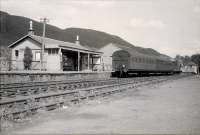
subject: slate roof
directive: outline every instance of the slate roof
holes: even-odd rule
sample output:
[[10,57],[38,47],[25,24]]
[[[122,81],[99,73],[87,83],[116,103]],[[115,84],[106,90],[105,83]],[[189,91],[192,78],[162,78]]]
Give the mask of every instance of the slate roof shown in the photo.
[[[84,45],[68,42],[62,41],[49,38],[45,37],[44,40],[45,44],[45,48],[60,48],[58,47],[66,48],[74,50],[74,49],[77,50],[90,52],[97,53],[101,53],[103,52],[99,52],[96,48],[91,48],[87,46],[82,46]],[[42,44],[43,38],[43,37],[35,35],[31,35],[29,34],[25,36],[18,40],[12,44],[7,47],[11,47],[10,48],[14,46],[21,41],[27,38],[30,38],[34,40],[40,44]]]

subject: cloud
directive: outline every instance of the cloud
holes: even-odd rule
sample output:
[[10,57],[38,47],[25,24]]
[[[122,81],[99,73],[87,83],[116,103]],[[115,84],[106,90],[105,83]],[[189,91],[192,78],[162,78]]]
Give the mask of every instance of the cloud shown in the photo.
[[23,16],[39,21],[40,17],[46,17],[50,20],[50,24],[57,26],[61,28],[74,27],[86,28],[98,30],[117,35],[136,45],[153,48],[163,53],[173,56],[177,54],[191,54],[199,51],[200,45],[199,40],[194,40],[192,38],[199,39],[200,35],[200,22],[199,18],[200,8],[200,0],[176,0],[172,1],[162,0],[0,0],[0,6],[1,10],[10,13],[8,14]]
[[109,8],[115,5],[115,1],[109,0],[111,1],[103,1],[105,0],[101,1],[94,1],[96,0],[92,1],[86,1],[83,0],[79,1],[75,1],[79,3],[78,4],[85,6],[91,6],[89,7],[93,6],[91,7],[104,8]]
[[194,12],[196,13],[200,13],[200,6],[195,6],[193,9]]
[[80,9],[80,7],[99,8],[109,8],[115,5],[116,1],[114,0],[42,0],[41,3],[49,5],[69,5],[69,4],[74,6],[78,6]]
[[198,39],[190,39],[190,41],[185,41],[183,44],[183,46],[179,46],[178,48],[178,46],[174,47],[174,49],[177,53],[178,54],[185,56],[183,55],[189,55],[190,56],[197,53],[200,53],[200,40]]
[[149,28],[158,28],[159,29],[164,28],[165,25],[163,21],[157,19],[147,20],[142,19],[138,18],[134,18],[130,20],[130,26],[133,27]]

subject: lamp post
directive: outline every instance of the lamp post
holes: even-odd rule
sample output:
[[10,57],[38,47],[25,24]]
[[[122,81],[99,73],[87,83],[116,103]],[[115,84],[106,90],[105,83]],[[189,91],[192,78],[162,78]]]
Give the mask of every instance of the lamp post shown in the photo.
[[45,41],[45,37],[46,27],[46,23],[49,22],[49,19],[46,18],[42,18],[40,19],[43,24],[43,29],[42,42],[41,53],[41,57],[40,66],[41,64],[40,69],[41,71],[44,70],[44,53]]

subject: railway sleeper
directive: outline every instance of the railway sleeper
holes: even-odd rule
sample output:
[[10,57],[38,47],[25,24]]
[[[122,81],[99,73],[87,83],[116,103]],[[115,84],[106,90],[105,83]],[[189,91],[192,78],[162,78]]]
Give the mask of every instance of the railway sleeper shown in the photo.
[[79,92],[80,91],[81,91],[82,95],[83,93],[83,91],[88,91],[92,89],[97,89],[95,90],[101,89],[106,87],[110,87],[108,86],[102,86],[99,88],[100,87],[93,88],[89,88],[85,90],[86,89],[82,90],[78,90],[68,92],[64,92],[58,93],[59,92],[54,93],[50,93],[42,95],[28,97],[24,97],[12,100],[8,100],[6,101],[0,102],[1,105],[6,104],[11,104],[15,102],[25,102],[25,104],[27,100],[28,102],[28,99],[33,98],[37,101],[40,99],[45,98],[51,97],[55,96],[54,97],[62,95],[66,95]]
[[25,109],[18,110],[4,114],[4,116],[0,116],[1,117],[6,117],[10,115],[13,115],[13,119],[17,119],[20,118],[21,113],[22,114],[27,115],[31,113],[32,114],[36,113],[38,109],[44,109],[48,111],[53,110],[59,107],[65,103],[63,102],[53,102],[55,103],[51,103],[43,105],[33,107],[29,108],[25,108]]
[[[106,85],[108,86],[104,86],[93,88],[84,89],[80,90],[77,90],[69,92],[58,93],[58,92],[47,95],[46,94],[42,96],[35,96],[33,101],[30,102],[36,102],[40,103],[40,100],[36,100],[39,99],[47,99],[47,103],[45,103],[42,105],[43,107],[46,106],[50,108],[51,111],[51,108],[55,108],[57,103],[63,103],[67,100],[64,99],[68,98],[68,100],[72,102],[74,101],[79,102],[79,101],[87,98],[88,97],[104,95],[109,95],[113,93],[120,92],[125,90],[128,88],[136,87],[142,85],[142,83],[137,83],[139,84],[135,85],[135,82],[131,81],[127,84],[130,86],[126,87],[127,83],[114,85],[114,87],[112,86]],[[60,96],[63,96],[64,100],[65,101],[56,102],[55,104],[55,99],[59,99]],[[35,105],[37,107],[33,108],[23,109],[20,111],[29,110],[36,109],[42,107],[41,106]],[[146,82],[143,84],[149,84],[153,82],[157,82],[155,78],[154,80],[144,81],[142,82]],[[19,99],[17,102],[25,102],[23,101],[27,99]],[[67,95],[71,95],[71,99],[69,99]],[[165,81],[164,79],[162,80],[158,80],[158,82]],[[25,103],[21,103],[21,105],[26,104],[27,100]],[[52,102],[54,103],[49,103],[52,99]],[[112,88],[109,90],[107,89]],[[21,112],[19,111],[18,111],[19,113]],[[2,104],[1,101],[0,103]],[[12,112],[15,113],[17,112]],[[62,98],[61,100],[63,100]],[[13,101],[15,102],[17,101]],[[49,104],[48,106],[48,102]],[[88,92],[85,92],[86,91]],[[48,98],[49,97],[51,98]]]
[[[67,83],[67,86],[61,86],[63,87],[59,86],[64,84],[57,85],[57,87],[54,83],[53,86],[41,86],[43,85],[37,86],[33,86],[32,84],[32,87],[28,86],[24,88],[23,86],[23,88],[17,87],[17,91],[16,93],[16,89],[13,88],[13,91],[12,89],[10,90],[5,90],[3,95],[3,97],[9,97],[9,95],[12,99],[13,97],[21,95],[26,96],[30,95],[29,94],[33,95],[31,94],[39,94],[44,92],[44,93],[48,91],[63,90],[70,89],[70,90],[82,88],[84,87],[84,83],[82,82],[77,83],[71,84]],[[89,86],[87,81],[87,83],[85,83],[85,88],[93,86],[98,86],[102,84],[102,82],[101,81],[97,81],[101,83],[98,84],[97,82],[92,82],[91,86],[90,84]],[[14,93],[17,95],[12,95],[11,97],[9,93],[8,95],[7,93],[9,92]],[[113,82],[116,80],[111,80],[111,82]],[[103,82],[104,84],[105,86],[105,82]],[[108,81],[107,84],[109,83]],[[28,93],[26,92],[29,91]],[[33,87],[35,88],[32,88]]]

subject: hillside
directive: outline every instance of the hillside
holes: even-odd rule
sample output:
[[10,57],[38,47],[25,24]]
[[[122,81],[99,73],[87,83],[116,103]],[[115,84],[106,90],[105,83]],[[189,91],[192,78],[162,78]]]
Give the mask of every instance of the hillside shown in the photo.
[[[100,48],[109,43],[115,43],[126,46],[132,47],[138,51],[138,52],[156,56],[162,55],[158,52],[150,48],[143,48],[134,46],[128,42],[117,36],[102,32],[89,29],[73,28],[61,29],[52,25],[47,24],[47,28],[46,31],[46,35],[47,37],[59,40],[71,42],[74,42],[76,38],[76,35],[79,35],[81,44],[97,48]],[[25,18],[25,17],[11,15],[7,13],[0,11],[0,45],[3,46],[7,46],[18,39],[27,34],[29,26],[29,21],[31,20],[33,21],[33,25],[34,31],[36,35],[42,35],[42,23],[36,21],[29,18]]]

